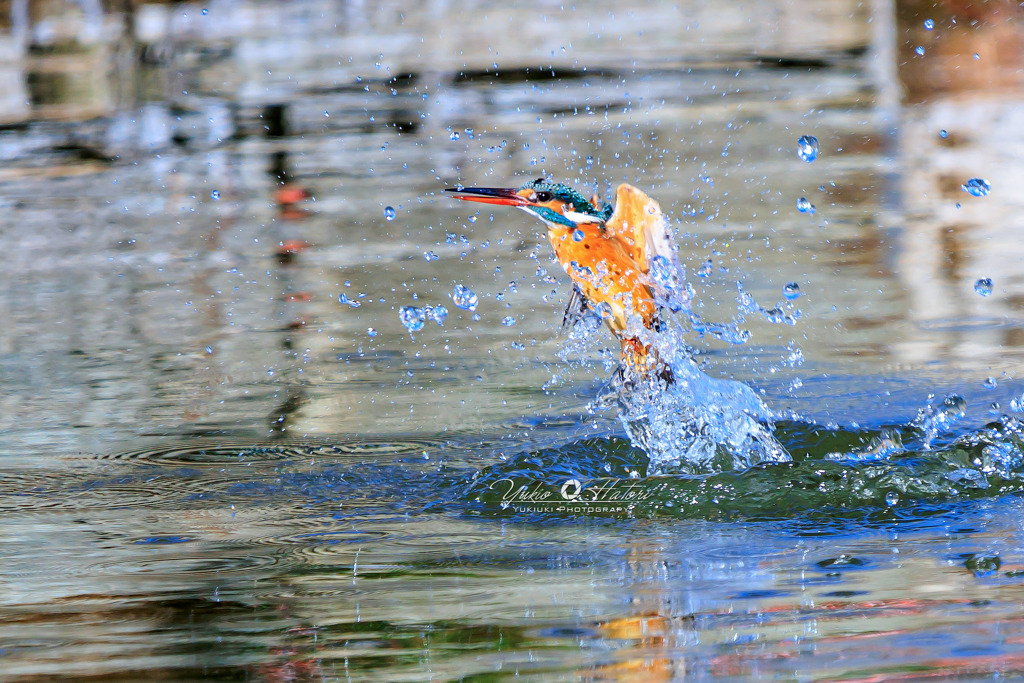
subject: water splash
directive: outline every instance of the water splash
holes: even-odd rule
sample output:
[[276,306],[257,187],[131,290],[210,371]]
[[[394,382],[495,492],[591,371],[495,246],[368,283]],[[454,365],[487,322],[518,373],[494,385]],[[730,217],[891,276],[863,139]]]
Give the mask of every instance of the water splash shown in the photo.
[[[634,502],[619,513],[643,517],[666,515],[696,518],[782,518],[827,523],[875,519],[891,520],[894,507],[902,519],[934,516],[937,503],[1024,492],[1024,423],[1007,415],[981,428],[954,435],[926,452],[922,447],[922,433],[912,424],[869,430],[826,427],[804,422],[778,422],[773,435],[792,453],[791,461],[739,471],[719,471],[700,476],[658,476],[658,465],[628,443],[613,437],[578,441],[555,448],[527,451],[475,473],[470,481],[460,483],[470,499],[505,510],[507,501],[501,494],[512,484],[529,489],[533,499],[561,500],[560,489],[569,478],[579,482],[579,500],[587,500],[593,490],[609,491],[628,486]],[[583,514],[600,514],[591,507]]]
[[938,436],[950,430],[954,424],[965,415],[967,404],[965,399],[955,394],[951,394],[943,399],[939,404],[935,405],[930,404],[920,410],[916,418],[911,422],[910,426],[921,434],[921,442],[920,449],[926,451],[931,450],[933,443]]
[[694,295],[693,289],[685,281],[682,267],[677,261],[673,262],[663,255],[656,255],[650,259],[649,275],[651,279],[658,306],[666,307],[673,312],[689,309]]
[[680,354],[667,363],[674,381],[667,384],[657,376],[642,377],[619,393],[620,418],[634,446],[642,449],[649,455],[651,472],[669,471],[696,474],[745,469],[756,464],[788,462],[791,457],[774,436],[770,411],[750,387],[737,381],[713,378],[702,372],[690,357]]
[[749,332],[741,331],[735,324],[705,323],[691,308],[693,295],[679,262],[662,258],[652,270],[658,301],[671,310],[683,311],[683,316],[665,316],[657,331],[648,330],[634,320],[630,324],[630,334],[651,346],[662,370],[638,373],[629,367],[621,368],[608,393],[599,399],[599,404],[613,398],[618,407],[620,419],[633,445],[648,453],[651,472],[677,472],[699,474],[744,469],[757,464],[789,462],[790,456],[773,435],[772,413],[751,388],[740,382],[710,377],[699,368],[685,339],[687,328],[700,334],[708,333],[735,343],[742,343],[749,339]]
[[[760,314],[769,322],[775,324],[783,323],[789,325],[795,325],[797,320],[802,316],[801,311],[795,308],[792,303],[799,295],[799,286],[794,283],[789,283],[784,289],[784,295],[788,301],[778,303],[775,307],[767,308],[760,306],[751,294],[743,290],[742,284],[738,282],[737,309],[741,315],[754,314]],[[795,291],[789,288],[795,285]]]

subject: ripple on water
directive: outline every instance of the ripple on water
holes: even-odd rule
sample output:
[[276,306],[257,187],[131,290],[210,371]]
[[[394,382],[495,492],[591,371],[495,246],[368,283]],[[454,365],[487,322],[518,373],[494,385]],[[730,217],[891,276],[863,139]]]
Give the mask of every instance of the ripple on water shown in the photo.
[[[340,554],[354,552],[348,546],[360,547],[365,544],[376,545],[391,536],[391,532],[378,529],[326,529],[318,531],[313,530],[266,536],[252,536],[241,539],[237,543],[250,546],[278,546],[291,549],[297,548],[305,550],[310,550],[323,546],[329,549],[331,546],[345,546],[333,552]],[[291,524],[311,530],[314,522],[295,520]],[[370,520],[361,520],[365,523]],[[331,552],[330,549],[322,552]]]
[[921,330],[935,332],[960,332],[983,331],[1017,328],[1024,326],[1024,320],[1009,318],[998,318],[970,317],[968,318],[943,318],[918,321],[917,325]]
[[374,456],[389,455],[399,456],[404,455],[420,455],[424,450],[431,451],[447,446],[447,442],[442,440],[420,439],[407,439],[405,440],[393,440],[377,442],[357,442],[341,443],[333,446],[336,452],[342,454]]
[[178,443],[130,450],[92,456],[87,459],[141,462],[151,461],[164,465],[215,465],[238,462],[246,459],[281,460],[296,456],[306,451],[310,446],[257,446],[250,443],[210,444],[199,445],[187,443]]
[[197,467],[217,467],[229,465],[315,459],[326,460],[343,456],[343,460],[350,460],[349,456],[361,456],[369,460],[385,456],[420,455],[424,452],[453,447],[451,443],[442,439],[422,438],[405,438],[371,441],[305,442],[265,444],[253,443],[179,443],[97,455],[81,455],[76,458],[94,461],[128,461],[136,463],[151,463],[163,466],[182,465]]
[[230,574],[244,574],[258,576],[262,572],[281,566],[284,558],[274,553],[254,554],[233,549],[220,549],[208,546],[192,554],[180,548],[172,550],[164,546],[146,556],[138,552],[128,555],[112,554],[111,559],[86,565],[82,573],[115,576],[122,576],[127,572],[137,575],[156,575],[200,577],[217,577]]
[[718,543],[695,549],[694,558],[711,561],[730,561],[739,560],[744,562],[753,561],[760,562],[778,560],[798,555],[801,551],[792,547],[776,546],[770,547],[757,543],[755,538],[744,541],[740,539],[730,539],[726,542]]
[[[15,513],[67,510],[76,512],[137,508],[180,510],[222,505],[241,496],[250,501],[293,494],[322,499],[347,499],[380,495],[389,487],[386,461],[402,471],[401,458],[427,462],[423,455],[443,449],[447,453],[459,447],[438,438],[404,438],[326,443],[283,443],[265,444],[213,442],[164,444],[107,454],[78,454],[65,459],[76,463],[57,479],[44,470],[7,472],[0,482],[0,512]],[[363,489],[355,491],[343,477],[349,472]],[[398,472],[400,484],[416,484],[407,473]]]

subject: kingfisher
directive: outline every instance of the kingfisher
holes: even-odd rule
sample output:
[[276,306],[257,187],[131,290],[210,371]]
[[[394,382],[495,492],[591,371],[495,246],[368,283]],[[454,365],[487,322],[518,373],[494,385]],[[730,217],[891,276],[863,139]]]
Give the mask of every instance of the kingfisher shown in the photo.
[[635,330],[630,332],[629,319],[633,317],[649,330],[660,330],[661,303],[665,295],[651,271],[652,265],[661,259],[665,265],[678,262],[677,248],[658,203],[642,191],[628,184],[619,184],[614,205],[603,205],[595,195],[589,200],[570,186],[541,178],[514,188],[446,188],[459,200],[519,208],[539,218],[547,227],[548,237],[558,261],[575,286],[563,322],[589,309],[599,315],[622,344],[622,357],[626,365],[643,374],[655,372],[668,382],[672,375],[649,345],[638,339]]

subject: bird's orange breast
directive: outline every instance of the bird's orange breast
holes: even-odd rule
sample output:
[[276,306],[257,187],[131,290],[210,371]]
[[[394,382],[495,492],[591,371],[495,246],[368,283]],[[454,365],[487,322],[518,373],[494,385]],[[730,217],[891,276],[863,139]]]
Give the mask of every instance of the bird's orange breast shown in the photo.
[[[577,284],[592,308],[598,310],[603,302],[610,306],[610,314],[605,320],[614,333],[620,334],[625,331],[627,319],[631,313],[640,317],[645,325],[650,327],[656,311],[654,300],[641,267],[632,259],[620,241],[610,236],[598,225],[587,225],[574,229],[549,229],[549,237],[558,260],[572,280]],[[584,236],[578,240],[579,232]]]

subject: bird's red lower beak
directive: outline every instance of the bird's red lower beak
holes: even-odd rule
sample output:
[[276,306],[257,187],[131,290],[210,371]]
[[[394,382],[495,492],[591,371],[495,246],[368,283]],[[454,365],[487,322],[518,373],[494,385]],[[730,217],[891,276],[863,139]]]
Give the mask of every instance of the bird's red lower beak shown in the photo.
[[498,205],[515,206],[524,206],[530,203],[518,194],[516,188],[449,188],[444,191],[456,194],[452,195],[457,199],[474,202]]

